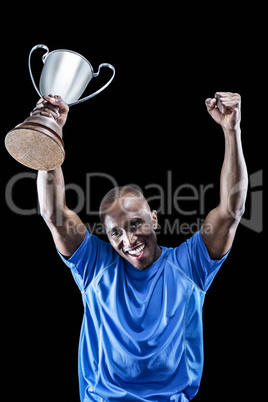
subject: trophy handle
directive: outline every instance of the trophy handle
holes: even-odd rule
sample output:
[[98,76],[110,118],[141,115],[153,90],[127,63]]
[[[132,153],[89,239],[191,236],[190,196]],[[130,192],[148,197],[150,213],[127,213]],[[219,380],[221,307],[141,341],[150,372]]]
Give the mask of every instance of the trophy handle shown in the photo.
[[39,45],[34,46],[31,50],[29,54],[28,61],[28,66],[31,79],[35,89],[39,96],[42,97],[42,96],[40,93],[38,88],[35,83],[32,72],[31,67],[31,56],[33,52],[34,51],[39,48],[41,49],[45,49],[47,52],[42,56],[42,60],[44,64],[45,62],[45,60],[49,52],[49,48],[45,45],[41,44],[37,44]]
[[105,89],[112,81],[115,75],[115,69],[111,64],[107,63],[103,63],[99,65],[97,73],[93,73],[93,77],[97,77],[99,75],[101,67],[106,67],[110,68],[113,72],[113,74],[109,81],[102,87],[98,90],[90,95],[78,100],[79,101],[77,101],[67,105],[70,106],[72,106],[79,103],[83,102],[95,96]]

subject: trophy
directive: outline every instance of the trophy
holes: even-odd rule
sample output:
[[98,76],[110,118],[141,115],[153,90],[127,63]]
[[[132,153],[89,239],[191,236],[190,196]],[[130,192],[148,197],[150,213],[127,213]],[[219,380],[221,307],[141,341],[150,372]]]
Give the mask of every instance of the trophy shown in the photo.
[[[35,89],[40,97],[51,94],[56,95],[60,95],[64,101],[69,107],[87,100],[95,96],[105,89],[113,80],[115,73],[115,69],[111,64],[105,63],[100,64],[95,74],[88,60],[81,55],[73,51],[62,49],[49,52],[48,46],[40,44],[33,47],[29,53],[28,64],[30,76]],[[65,153],[61,127],[57,123],[53,118],[38,115],[27,118],[24,122],[18,125],[7,133],[5,140],[5,146],[12,157],[22,164],[33,169],[40,170],[52,170],[61,165],[65,158]],[[113,71],[112,76],[108,82],[95,92],[79,100],[92,78],[97,77],[102,67],[107,67]],[[42,58],[44,65],[40,76],[39,89],[37,87],[34,80],[31,68],[31,59],[32,53],[37,49],[45,49],[46,51]]]

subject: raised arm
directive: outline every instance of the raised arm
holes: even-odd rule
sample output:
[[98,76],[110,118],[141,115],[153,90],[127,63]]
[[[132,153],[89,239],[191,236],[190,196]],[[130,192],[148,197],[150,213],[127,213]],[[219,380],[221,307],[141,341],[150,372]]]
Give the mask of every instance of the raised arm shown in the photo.
[[241,99],[239,94],[227,92],[217,92],[214,98],[210,98],[206,100],[206,104],[208,112],[216,122],[222,126],[225,139],[225,153],[220,180],[220,200],[219,205],[208,214],[202,228],[202,238],[207,248],[211,258],[218,259],[228,252],[231,246],[235,236],[236,230],[244,211],[248,182],[247,170],[242,148],[240,123],[241,119]]
[[[73,254],[82,242],[86,233],[86,229],[77,214],[72,211],[66,206],[65,197],[65,185],[61,166],[52,171],[38,171],[37,185],[40,210],[42,216],[51,231],[55,244],[59,251],[67,258]],[[63,102],[61,98],[46,97],[40,99],[36,107],[31,114],[34,115],[39,114],[54,118],[62,128],[66,121],[68,113],[68,106]]]

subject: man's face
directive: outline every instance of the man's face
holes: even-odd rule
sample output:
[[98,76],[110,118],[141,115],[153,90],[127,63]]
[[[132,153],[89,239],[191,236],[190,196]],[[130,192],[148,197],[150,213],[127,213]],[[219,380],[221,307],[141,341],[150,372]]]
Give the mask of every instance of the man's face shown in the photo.
[[132,194],[127,194],[113,203],[109,208],[105,215],[104,224],[109,241],[116,251],[136,268],[142,270],[147,268],[161,256],[161,250],[157,245],[157,238],[154,230],[157,226],[157,216],[156,211],[151,211],[145,199],[141,197],[136,199]]

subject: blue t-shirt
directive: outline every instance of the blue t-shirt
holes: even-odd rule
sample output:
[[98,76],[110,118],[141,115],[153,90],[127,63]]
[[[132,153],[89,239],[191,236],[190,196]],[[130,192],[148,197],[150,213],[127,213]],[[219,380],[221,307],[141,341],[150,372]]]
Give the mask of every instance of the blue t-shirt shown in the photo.
[[188,240],[176,248],[161,247],[162,251],[160,258],[144,271],[139,271],[117,253],[110,244],[87,232],[85,239],[75,253],[67,260],[61,256],[66,265],[70,268],[74,278],[81,292],[84,306],[84,316],[81,330],[79,348],[79,376],[80,396],[82,402],[95,401],[134,401],[153,402],[170,401],[185,402],[191,400],[197,393],[200,383],[203,365],[202,310],[205,294],[227,254],[221,260],[214,260],[210,258],[199,231]]

